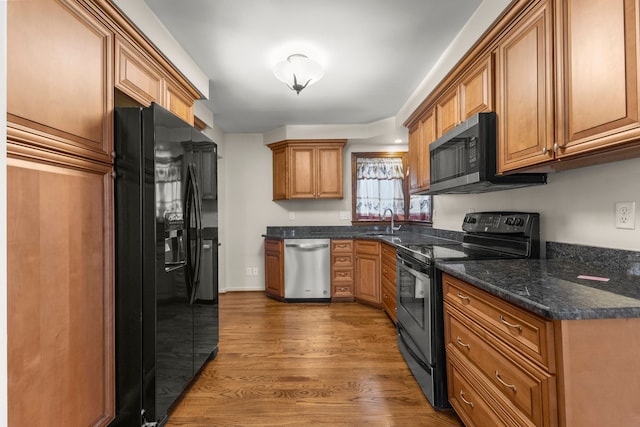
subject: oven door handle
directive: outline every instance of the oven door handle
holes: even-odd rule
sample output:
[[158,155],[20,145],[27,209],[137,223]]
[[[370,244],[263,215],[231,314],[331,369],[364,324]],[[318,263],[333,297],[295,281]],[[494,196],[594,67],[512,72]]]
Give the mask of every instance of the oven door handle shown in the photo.
[[398,267],[402,268],[406,270],[411,274],[415,276],[426,276],[428,279],[430,276],[428,271],[428,267],[423,268],[426,271],[421,271],[414,269],[412,264],[403,259],[398,258],[397,261]]
[[414,360],[420,365],[420,367],[429,372],[432,372],[432,367],[423,361],[424,357],[419,357],[409,344],[404,338],[402,332],[400,331],[405,329],[400,326],[398,332],[398,337],[402,342],[405,348],[409,353]]

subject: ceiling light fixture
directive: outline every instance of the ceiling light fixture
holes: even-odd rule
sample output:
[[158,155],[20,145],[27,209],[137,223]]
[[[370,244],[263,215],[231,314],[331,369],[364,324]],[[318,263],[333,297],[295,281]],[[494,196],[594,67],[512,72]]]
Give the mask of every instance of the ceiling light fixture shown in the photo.
[[281,81],[298,94],[309,85],[316,83],[323,76],[324,72],[321,66],[316,62],[310,59],[306,55],[300,54],[291,54],[287,59],[276,64],[274,68],[274,75]]

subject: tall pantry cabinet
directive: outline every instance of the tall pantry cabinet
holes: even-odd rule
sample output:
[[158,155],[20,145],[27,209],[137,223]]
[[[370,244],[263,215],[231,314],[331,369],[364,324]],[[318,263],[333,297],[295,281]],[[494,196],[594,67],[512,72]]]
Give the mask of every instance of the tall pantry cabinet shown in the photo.
[[114,279],[113,116],[115,93],[145,107],[153,101],[165,106],[188,122],[193,123],[193,101],[200,95],[108,0],[30,0],[7,2],[7,240],[8,419],[11,426],[59,425],[72,426],[105,426],[113,419],[115,407],[114,373]]
[[7,140],[8,344],[8,419],[10,425],[41,425],[44,419],[56,425],[106,425],[114,412],[113,292],[113,192],[111,172],[113,90],[112,65],[113,34],[81,4],[69,1],[20,1],[7,4],[7,112]]

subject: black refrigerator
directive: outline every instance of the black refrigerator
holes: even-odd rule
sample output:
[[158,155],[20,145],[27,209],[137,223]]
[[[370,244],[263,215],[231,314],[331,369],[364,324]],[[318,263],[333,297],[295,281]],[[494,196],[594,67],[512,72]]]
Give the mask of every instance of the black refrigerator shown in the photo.
[[217,146],[202,133],[160,106],[153,104],[147,108],[115,108],[115,224],[116,260],[115,291],[116,416],[110,426],[164,425],[170,408],[208,360],[216,357],[218,346],[218,251]]

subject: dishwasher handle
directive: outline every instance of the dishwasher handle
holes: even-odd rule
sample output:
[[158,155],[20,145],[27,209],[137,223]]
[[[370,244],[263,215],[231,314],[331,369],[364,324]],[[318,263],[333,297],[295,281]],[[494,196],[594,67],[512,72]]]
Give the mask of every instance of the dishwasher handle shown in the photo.
[[287,247],[303,249],[315,249],[328,248],[330,244],[299,244],[287,243],[285,246]]

